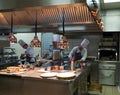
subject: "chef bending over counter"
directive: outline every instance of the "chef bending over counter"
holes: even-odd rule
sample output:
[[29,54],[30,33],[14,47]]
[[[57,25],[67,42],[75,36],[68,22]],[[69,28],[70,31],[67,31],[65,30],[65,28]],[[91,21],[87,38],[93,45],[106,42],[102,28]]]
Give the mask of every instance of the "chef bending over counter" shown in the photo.
[[[74,61],[74,67],[77,68],[81,67],[81,66],[86,64],[82,64],[86,62],[85,61],[87,57],[87,49],[86,48],[89,43],[90,43],[88,39],[83,39],[83,41],[77,46],[73,47],[73,48],[70,52],[68,56],[69,62],[66,64],[70,65],[70,62],[73,61]],[[49,51],[44,55],[40,61],[39,61],[41,66],[46,67],[56,65],[64,65],[64,64],[63,59],[64,61],[63,56],[61,53],[62,53],[60,50],[60,49],[54,47],[54,45],[50,45]],[[61,61],[56,64],[55,63],[56,61],[54,60],[58,60]],[[59,64],[59,63],[63,63],[63,64]],[[57,51],[58,53],[56,56]],[[68,68],[70,69],[69,66]]]
[[38,59],[37,62],[39,66],[43,67],[47,67],[55,65],[63,65],[61,63],[63,59],[63,57],[62,53],[60,49],[55,47],[52,45],[50,45],[49,48],[49,50],[45,52],[41,59]]
[[85,61],[87,57],[87,49],[86,48],[89,43],[90,43],[88,39],[84,38],[86,39],[82,39],[84,40],[77,46],[73,47],[73,48],[70,52],[68,56],[70,60],[70,61],[74,61],[74,67],[80,67],[82,65],[86,65],[82,63],[86,62]]
[[18,41],[18,42],[23,49],[26,49],[23,55],[22,53],[21,56],[23,58],[25,58],[25,61],[31,64],[34,63],[35,63],[34,53],[34,49],[29,45],[21,39]]

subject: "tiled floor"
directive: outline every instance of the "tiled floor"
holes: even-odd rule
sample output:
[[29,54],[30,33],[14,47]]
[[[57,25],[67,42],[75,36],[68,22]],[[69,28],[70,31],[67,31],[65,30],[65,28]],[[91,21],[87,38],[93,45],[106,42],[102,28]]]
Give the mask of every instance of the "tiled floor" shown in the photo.
[[102,93],[99,95],[120,95],[120,91],[119,93],[118,88],[117,86],[103,86],[102,89]]
[[91,94],[89,95],[120,95],[120,91],[119,93],[118,88],[117,86],[107,86],[103,85],[102,88],[102,92],[96,91],[92,91],[88,92]]

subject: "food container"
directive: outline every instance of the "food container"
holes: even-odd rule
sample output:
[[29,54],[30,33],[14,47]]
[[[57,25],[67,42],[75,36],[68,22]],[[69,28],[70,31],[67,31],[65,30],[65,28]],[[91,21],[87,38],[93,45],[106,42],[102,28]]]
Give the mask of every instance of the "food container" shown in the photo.
[[60,56],[61,58],[60,54],[60,50],[53,50],[53,60],[60,60]]

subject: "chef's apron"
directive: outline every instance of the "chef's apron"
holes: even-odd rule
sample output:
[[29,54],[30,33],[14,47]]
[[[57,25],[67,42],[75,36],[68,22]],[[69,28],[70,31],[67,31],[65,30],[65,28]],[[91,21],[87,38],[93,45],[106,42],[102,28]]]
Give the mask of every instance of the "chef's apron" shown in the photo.
[[75,57],[74,61],[80,60],[82,58],[81,53],[82,52],[75,52],[74,55],[74,59]]
[[26,58],[26,62],[30,62],[28,63],[33,64],[35,61],[34,57],[28,57],[28,55]]
[[[80,60],[82,58],[81,53],[82,52],[75,52],[74,55],[74,61]],[[79,68],[80,66],[80,64],[76,63],[74,63],[74,67],[76,68]]]

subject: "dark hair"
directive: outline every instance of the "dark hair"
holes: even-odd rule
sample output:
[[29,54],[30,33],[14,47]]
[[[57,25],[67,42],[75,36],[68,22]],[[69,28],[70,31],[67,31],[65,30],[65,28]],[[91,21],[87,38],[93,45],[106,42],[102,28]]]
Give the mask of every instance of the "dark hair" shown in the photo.
[[24,48],[26,49],[28,46],[28,44],[24,44],[23,47]]

